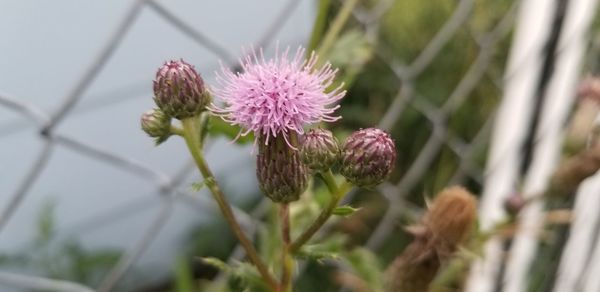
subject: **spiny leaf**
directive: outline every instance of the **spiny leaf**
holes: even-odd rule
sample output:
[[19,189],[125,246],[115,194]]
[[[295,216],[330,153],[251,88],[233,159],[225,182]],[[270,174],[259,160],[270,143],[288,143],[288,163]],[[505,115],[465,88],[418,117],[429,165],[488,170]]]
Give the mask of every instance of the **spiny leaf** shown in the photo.
[[340,206],[335,208],[332,213],[333,215],[342,216],[348,216],[353,214],[357,211],[361,209],[359,208],[354,208],[348,205],[343,205],[345,206]]
[[297,257],[303,259],[316,261],[320,263],[325,260],[339,260],[340,258],[339,254],[337,253],[325,251],[313,250],[311,246],[305,246],[297,253]]
[[317,244],[312,244],[304,245],[301,249],[297,255],[297,257],[311,260],[315,260],[319,262],[328,259],[336,260],[340,259],[340,255],[343,251],[346,240],[346,236],[342,235],[332,235],[326,239],[322,242]]
[[224,272],[230,272],[230,267],[224,262],[217,258],[211,257],[201,257],[203,258],[199,258],[202,262],[206,264],[214,267]]
[[206,181],[202,181],[200,182],[196,182],[192,183],[191,188],[192,186],[192,191],[197,192],[198,192],[206,185]]
[[167,134],[169,135],[165,135],[160,137],[156,137],[155,140],[155,146],[158,146],[169,139],[167,138],[170,138],[171,134]]
[[258,292],[265,291],[265,292],[269,291],[268,287],[263,281],[261,277],[254,266],[248,263],[244,262],[238,262],[236,267],[234,269],[232,275],[242,281],[242,282],[247,289],[251,289],[248,291],[254,291]]
[[233,265],[229,265],[219,259],[211,257],[200,258],[204,263],[212,266],[228,274],[232,277],[242,282],[242,286],[251,289],[248,291],[253,291],[260,292],[265,291],[265,292],[269,291],[268,287],[263,281],[261,277],[255,267],[248,263],[235,261]]

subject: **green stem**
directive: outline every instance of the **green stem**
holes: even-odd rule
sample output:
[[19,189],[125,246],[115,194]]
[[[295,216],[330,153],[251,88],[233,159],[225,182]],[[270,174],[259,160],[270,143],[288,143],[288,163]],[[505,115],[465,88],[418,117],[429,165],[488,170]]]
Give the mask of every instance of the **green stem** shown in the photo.
[[283,245],[282,252],[282,265],[281,288],[281,292],[292,292],[292,275],[294,263],[289,249],[291,240],[290,235],[290,227],[289,208],[289,204],[280,204],[280,216],[282,236]]
[[336,191],[332,193],[332,198],[330,202],[327,207],[323,210],[315,220],[290,246],[290,252],[295,253],[307,242],[313,237],[316,233],[327,221],[331,216],[334,209],[338,206],[339,202],[344,196],[352,187],[352,186],[348,181],[339,186],[337,186],[330,171],[322,174],[322,176],[328,185],[331,183],[333,187]]
[[323,39],[320,46],[317,51],[317,55],[321,56],[320,60],[325,60],[327,55],[335,42],[339,34],[347,21],[358,1],[359,0],[345,0],[340,10],[334,19],[331,25]]
[[322,37],[325,27],[327,18],[329,11],[331,0],[319,0],[319,4],[318,13],[314,23],[313,28],[309,42],[306,53],[309,55],[316,49],[318,44]]
[[322,172],[320,174],[321,178],[326,185],[328,189],[331,194],[336,194],[338,191],[338,187],[331,169],[326,170],[328,171]]
[[208,166],[201,151],[200,142],[200,132],[198,128],[198,119],[194,117],[182,120],[183,129],[185,142],[198,168],[205,180],[206,185],[210,191],[234,234],[246,252],[250,260],[256,267],[258,271],[267,283],[273,290],[277,289],[278,285],[276,281],[269,271],[267,267],[260,257],[249,239],[243,232],[233,213],[233,211],[225,196],[218,185],[211,170]]
[[183,137],[184,136],[184,132],[182,128],[175,126],[172,125],[170,128],[170,130],[171,134],[176,135]]
[[208,133],[208,127],[209,113],[205,111],[200,114],[199,119],[198,125],[199,127],[198,134],[200,143],[199,145],[202,150],[202,146],[203,147],[205,138]]

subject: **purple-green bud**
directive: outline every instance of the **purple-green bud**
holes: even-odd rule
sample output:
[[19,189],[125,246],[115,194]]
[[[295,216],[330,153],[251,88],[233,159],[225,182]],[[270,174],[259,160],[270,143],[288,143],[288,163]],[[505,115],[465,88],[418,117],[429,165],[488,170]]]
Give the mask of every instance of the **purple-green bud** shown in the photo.
[[514,216],[518,215],[522,208],[526,205],[526,201],[520,193],[513,193],[507,197],[504,202],[504,208],[507,213],[512,216]]
[[152,109],[142,114],[141,119],[141,129],[145,132],[151,137],[155,138],[160,139],[168,137],[171,133],[170,132],[171,122],[171,118],[167,115],[160,109]]
[[340,171],[343,176],[355,185],[363,187],[372,187],[381,183],[387,178],[394,168],[396,159],[396,152],[395,145],[389,134],[377,128],[367,128],[352,133],[347,139],[342,150],[342,165]]
[[153,85],[155,97],[154,99],[157,105],[168,115],[181,120],[182,119],[195,116],[201,112],[210,103],[210,96],[206,89],[203,81],[192,65],[191,65],[182,60],[178,61],[170,61],[166,63],[158,69]]
[[[281,134],[275,138],[271,138],[267,146],[264,139],[259,139],[259,152],[257,156],[257,176],[260,188],[266,196],[276,203],[288,203],[298,200],[300,196],[306,189],[308,185],[309,175],[309,171],[306,165],[301,162],[299,151],[290,148]],[[293,141],[297,140],[296,136],[290,135],[289,139]]]
[[332,167],[339,159],[340,155],[340,148],[337,140],[333,135],[331,131],[323,129],[312,129],[303,136],[300,148],[300,156],[303,163],[307,165],[310,169],[318,171],[325,171]]

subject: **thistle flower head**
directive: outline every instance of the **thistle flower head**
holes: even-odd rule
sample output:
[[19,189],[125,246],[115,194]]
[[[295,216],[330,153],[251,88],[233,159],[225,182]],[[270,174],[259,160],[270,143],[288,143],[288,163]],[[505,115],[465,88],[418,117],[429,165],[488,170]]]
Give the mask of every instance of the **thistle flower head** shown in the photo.
[[331,131],[323,129],[310,129],[302,138],[300,149],[300,156],[303,162],[310,168],[317,171],[324,171],[330,168],[339,160],[340,154],[340,148],[337,140],[333,135]]
[[156,103],[163,112],[170,116],[178,119],[182,119],[194,116],[201,112],[209,102],[210,98],[207,92],[203,81],[199,74],[195,71],[194,67],[182,60],[177,61],[171,61],[167,62],[158,69],[153,85]]
[[349,136],[344,144],[342,151],[342,163],[340,171],[343,176],[355,185],[365,187],[372,187],[381,183],[392,171],[395,165],[396,155],[396,150],[395,145],[388,133],[376,128],[368,128],[354,132]]
[[333,112],[340,106],[334,104],[346,94],[341,89],[342,85],[332,91],[326,92],[327,88],[331,85],[337,71],[328,63],[320,67],[317,66],[317,57],[313,52],[307,60],[304,56],[305,50],[301,48],[297,49],[295,55],[289,59],[289,48],[282,53],[277,53],[274,59],[265,60],[261,49],[257,56],[255,51],[240,61],[243,71],[234,73],[223,66],[217,77],[219,87],[214,89],[215,95],[224,102],[223,108],[213,104],[210,110],[224,120],[234,125],[239,125],[244,129],[240,132],[242,136],[254,131],[256,137],[265,137],[264,141],[268,145],[270,137],[277,137],[282,136],[290,147],[288,138],[291,133],[303,134],[305,125],[311,124],[323,121],[330,122],[340,119]]

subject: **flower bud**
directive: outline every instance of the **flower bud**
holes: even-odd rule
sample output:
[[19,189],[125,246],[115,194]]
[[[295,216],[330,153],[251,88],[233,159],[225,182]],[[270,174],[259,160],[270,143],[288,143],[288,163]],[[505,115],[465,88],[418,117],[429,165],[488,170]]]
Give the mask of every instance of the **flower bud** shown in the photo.
[[[301,162],[299,151],[290,148],[282,135],[272,139],[267,146],[263,138],[259,139],[259,152],[257,156],[257,176],[261,190],[273,201],[277,203],[287,203],[298,200],[300,196],[306,189],[308,185],[309,175],[309,169]],[[290,135],[292,140],[296,139],[296,135]]]
[[331,131],[323,129],[312,129],[304,135],[300,147],[300,156],[303,163],[307,165],[310,169],[318,171],[325,171],[332,167],[339,159],[340,155],[340,148],[337,140],[333,135]]
[[155,97],[154,99],[157,105],[168,115],[178,119],[182,119],[194,116],[200,113],[210,101],[210,97],[205,87],[202,79],[192,66],[182,60],[178,61],[170,61],[166,63],[158,69],[153,85]]
[[170,136],[171,118],[167,115],[160,109],[152,109],[142,114],[141,119],[141,129],[145,132],[151,137],[157,138],[157,143],[161,142],[165,140]]
[[525,206],[526,202],[522,195],[518,193],[514,193],[505,198],[504,203],[504,209],[509,215],[514,216],[518,215],[522,208]]
[[340,171],[343,176],[355,185],[363,187],[372,187],[379,184],[385,180],[392,171],[395,165],[396,155],[395,145],[388,133],[376,128],[368,128],[354,132],[346,141],[342,150],[342,165]]

